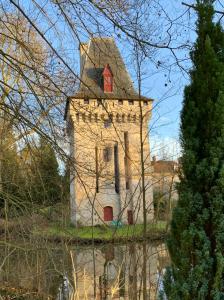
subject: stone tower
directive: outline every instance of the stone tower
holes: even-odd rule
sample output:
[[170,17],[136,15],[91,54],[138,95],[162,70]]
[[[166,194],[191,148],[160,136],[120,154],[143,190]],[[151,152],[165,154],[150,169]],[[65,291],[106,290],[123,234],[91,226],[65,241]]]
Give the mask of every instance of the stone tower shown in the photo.
[[130,77],[115,42],[112,38],[93,38],[86,44],[80,44],[80,87],[78,92],[67,100],[65,117],[67,122],[67,131],[70,138],[70,151],[72,160],[70,193],[71,209],[71,220],[73,224],[79,223],[83,225],[95,225],[119,220],[124,224],[143,223],[143,216],[141,168],[141,156],[140,129],[142,124],[143,143],[147,216],[148,220],[153,219],[153,202],[151,182],[151,170],[148,131],[148,125],[152,107],[152,100],[138,95],[134,88]]

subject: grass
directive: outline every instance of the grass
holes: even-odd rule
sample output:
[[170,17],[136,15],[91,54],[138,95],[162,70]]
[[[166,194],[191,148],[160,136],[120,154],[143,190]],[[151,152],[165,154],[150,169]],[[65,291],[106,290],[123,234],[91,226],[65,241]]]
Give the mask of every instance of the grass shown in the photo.
[[[142,240],[145,238],[143,234],[143,224],[131,225],[125,225],[121,227],[110,226],[104,225],[92,227],[79,227],[77,228],[72,225],[69,225],[68,208],[60,204],[53,206],[37,209],[32,217],[32,223],[29,219],[23,218],[24,224],[29,224],[26,229],[28,237],[31,229],[32,238],[42,238],[51,241],[57,242],[62,240],[74,242],[79,241],[86,243],[91,243],[93,239],[97,242],[111,242],[133,240]],[[147,239],[163,239],[168,235],[167,228],[167,221],[154,221],[147,225]],[[20,217],[12,222],[13,226],[11,227],[15,228],[15,236],[18,235],[18,231],[21,219]],[[24,231],[24,225],[20,228]],[[5,228],[2,226],[4,232]],[[62,215],[62,211],[65,213]],[[0,227],[0,233],[1,231],[1,225]]]
[[[57,223],[51,223],[44,228],[35,228],[33,232],[34,236],[40,236],[49,239],[64,239],[88,241],[94,240],[103,241],[129,240],[139,239],[143,239],[143,224],[131,225],[125,225],[119,228],[106,226],[87,227],[83,227],[77,228],[71,225],[64,227]],[[156,223],[151,223],[147,225],[147,237],[150,238],[158,239],[162,237],[166,234],[166,222],[161,221]]]

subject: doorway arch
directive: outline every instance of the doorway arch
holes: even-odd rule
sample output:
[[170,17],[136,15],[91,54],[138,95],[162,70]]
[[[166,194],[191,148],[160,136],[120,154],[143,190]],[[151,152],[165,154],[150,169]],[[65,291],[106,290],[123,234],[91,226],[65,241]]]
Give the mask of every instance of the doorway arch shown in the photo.
[[104,221],[113,221],[113,208],[111,206],[108,206],[104,207]]

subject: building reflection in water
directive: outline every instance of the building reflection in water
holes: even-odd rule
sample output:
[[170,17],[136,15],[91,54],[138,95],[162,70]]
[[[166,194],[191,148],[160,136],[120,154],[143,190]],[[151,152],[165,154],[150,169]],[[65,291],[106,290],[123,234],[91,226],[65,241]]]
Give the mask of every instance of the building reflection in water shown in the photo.
[[164,245],[162,244],[151,244],[141,243],[137,244],[133,243],[123,246],[119,245],[115,246],[111,245],[106,245],[101,248],[89,249],[71,250],[74,265],[71,275],[64,280],[67,286],[72,286],[72,290],[67,288],[70,292],[58,298],[58,300],[99,299],[99,300],[120,299],[128,299],[132,300],[147,299],[157,299],[158,292],[161,288],[161,279],[164,269],[169,262],[168,255]]
[[9,246],[4,248],[0,246],[0,264],[2,267],[0,274],[0,282],[10,287],[20,288],[29,291],[32,299],[33,292],[37,293],[41,295],[40,299],[67,300],[109,300],[113,299],[148,300],[154,300],[160,288],[161,279],[164,269],[169,263],[168,255],[164,244],[147,242],[149,243],[130,243],[123,245],[110,245],[81,247],[62,245],[55,245],[43,244],[40,250],[37,245],[30,250],[23,251],[22,248],[15,249]]

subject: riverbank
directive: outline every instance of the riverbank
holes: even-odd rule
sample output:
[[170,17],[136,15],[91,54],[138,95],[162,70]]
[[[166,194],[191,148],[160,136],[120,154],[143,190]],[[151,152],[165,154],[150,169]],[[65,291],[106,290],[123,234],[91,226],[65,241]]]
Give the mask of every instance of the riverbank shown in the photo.
[[0,219],[0,239],[15,239],[26,238],[27,240],[31,239],[44,240],[57,243],[64,242],[72,244],[78,243],[83,244],[91,244],[94,242],[95,244],[106,243],[123,243],[135,241],[152,240],[152,241],[157,240],[164,241],[167,237],[169,233],[167,229],[167,221],[154,221],[147,225],[146,237],[143,233],[143,224],[117,226],[109,226],[105,225],[90,227],[75,227],[69,223],[69,219],[68,208],[61,205],[56,205],[53,207],[48,207],[35,210],[35,212],[29,215],[18,216],[17,218],[4,219]]
[[69,243],[82,243],[86,244],[97,243],[112,243],[132,241],[155,240],[165,240],[168,235],[168,231],[166,229],[166,222],[159,221],[147,224],[147,233],[145,237],[143,234],[143,224],[131,225],[125,225],[121,227],[113,227],[102,225],[103,226],[87,227],[81,227],[77,228],[71,225],[66,226],[62,226],[56,223],[49,223],[47,226],[39,228],[37,227],[32,230],[33,237],[38,238],[42,238],[49,241],[54,242],[61,242],[63,241]]

